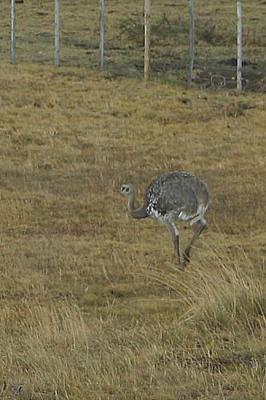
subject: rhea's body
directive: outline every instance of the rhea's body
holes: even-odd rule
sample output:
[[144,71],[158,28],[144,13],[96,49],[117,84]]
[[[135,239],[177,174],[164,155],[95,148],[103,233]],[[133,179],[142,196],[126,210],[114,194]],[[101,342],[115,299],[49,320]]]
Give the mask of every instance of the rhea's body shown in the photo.
[[176,251],[178,262],[180,264],[179,237],[179,233],[175,225],[175,221],[188,221],[194,226],[195,230],[194,234],[189,244],[186,248],[183,255],[185,265],[190,259],[190,250],[192,245],[196,239],[207,226],[205,218],[205,214],[208,208],[209,202],[209,194],[207,186],[202,180],[188,172],[171,172],[160,175],[153,180],[145,191],[143,205],[138,209],[136,205],[136,194],[133,186],[129,184],[122,185],[120,192],[128,197],[128,210],[132,217],[139,219],[149,217],[157,219],[165,225],[170,232]]

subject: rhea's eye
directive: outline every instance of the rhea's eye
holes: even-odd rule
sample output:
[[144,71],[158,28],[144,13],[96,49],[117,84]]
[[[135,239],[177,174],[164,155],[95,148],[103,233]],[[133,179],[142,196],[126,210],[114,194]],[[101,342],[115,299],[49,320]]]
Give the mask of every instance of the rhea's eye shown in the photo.
[[128,187],[124,190],[127,192],[129,192],[129,188]]

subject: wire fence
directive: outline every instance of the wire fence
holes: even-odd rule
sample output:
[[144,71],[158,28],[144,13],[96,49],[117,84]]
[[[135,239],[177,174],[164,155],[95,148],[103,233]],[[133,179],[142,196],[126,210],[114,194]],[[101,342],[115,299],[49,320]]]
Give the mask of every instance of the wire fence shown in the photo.
[[[236,85],[237,54],[236,49],[236,2],[212,0],[196,0],[195,5],[195,57],[193,65],[192,84],[205,88],[225,88],[234,89]],[[190,19],[188,1],[153,0],[151,15],[151,77],[170,82],[187,83],[190,62],[189,43],[189,25]],[[121,0],[111,1],[105,0],[104,71],[112,76],[142,77],[144,65],[144,35],[143,0]],[[99,69],[99,39],[100,35],[99,22],[99,0],[65,0],[61,2],[60,35],[61,43],[60,64],[64,66],[75,66]],[[16,6],[16,63],[54,64],[55,6],[54,0],[26,0]],[[243,88],[266,92],[266,23],[266,2],[255,0],[251,1],[243,0]],[[10,59],[10,32],[11,26],[10,3],[4,0],[0,0],[1,6],[0,37],[0,59],[7,63]]]

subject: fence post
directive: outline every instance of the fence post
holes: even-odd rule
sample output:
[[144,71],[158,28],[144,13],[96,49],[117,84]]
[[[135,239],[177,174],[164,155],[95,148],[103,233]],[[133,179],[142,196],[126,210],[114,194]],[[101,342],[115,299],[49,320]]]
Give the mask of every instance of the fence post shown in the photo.
[[189,15],[190,19],[189,28],[189,49],[190,59],[189,72],[188,81],[189,85],[191,85],[193,77],[193,72],[195,56],[195,24],[194,5],[194,0],[189,0]]
[[11,63],[14,64],[16,63],[16,2],[15,0],[11,0]]
[[60,66],[60,50],[61,45],[60,34],[60,20],[61,4],[61,0],[55,0],[55,66]]
[[103,70],[104,64],[104,42],[105,24],[105,0],[100,0],[100,12],[99,23],[100,27],[99,50],[99,64],[100,70]]
[[148,80],[150,76],[150,43],[151,23],[151,0],[144,0],[144,35],[145,39],[144,60],[144,80]]
[[242,24],[242,4],[241,0],[237,0],[237,89],[241,91],[242,89],[242,55],[243,51],[242,46],[242,33],[243,29]]

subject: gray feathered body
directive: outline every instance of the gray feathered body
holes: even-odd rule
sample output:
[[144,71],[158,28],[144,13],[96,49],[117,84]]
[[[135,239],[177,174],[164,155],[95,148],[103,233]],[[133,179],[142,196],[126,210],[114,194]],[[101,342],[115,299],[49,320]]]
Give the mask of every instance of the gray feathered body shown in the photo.
[[187,172],[172,172],[163,174],[154,179],[146,190],[144,197],[144,207],[148,215],[146,215],[158,219],[166,219],[188,221],[192,224],[203,218],[208,206],[209,198],[207,185],[197,177]]

